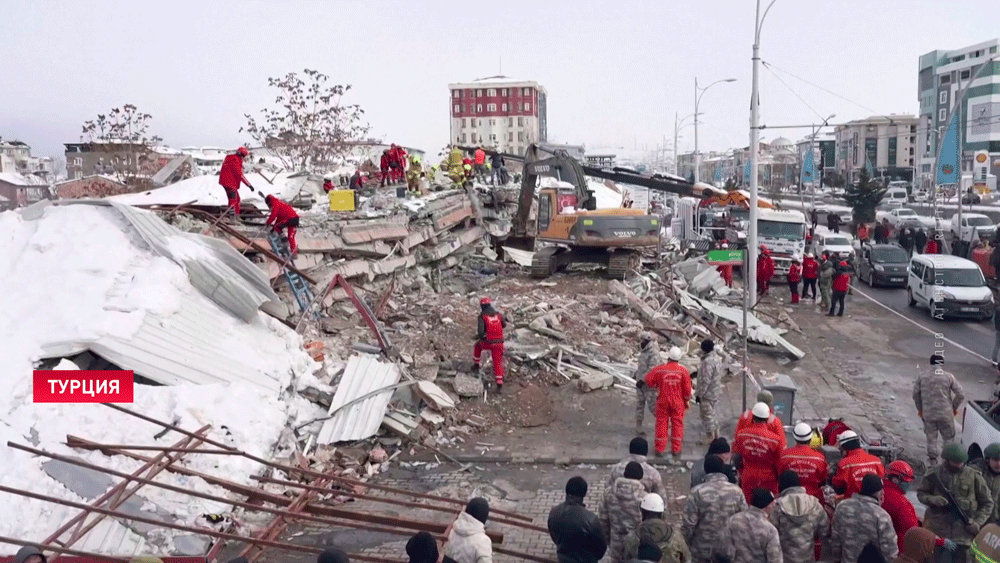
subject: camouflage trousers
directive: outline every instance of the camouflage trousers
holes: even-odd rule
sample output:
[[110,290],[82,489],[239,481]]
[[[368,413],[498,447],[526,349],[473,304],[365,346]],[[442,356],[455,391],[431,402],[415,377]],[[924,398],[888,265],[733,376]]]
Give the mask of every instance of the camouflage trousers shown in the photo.
[[822,309],[826,309],[830,307],[831,301],[831,293],[832,287],[828,286],[820,285],[820,289],[821,301],[820,306]]
[[941,446],[938,442],[937,437],[939,433],[944,444],[954,441],[955,435],[955,424],[953,419],[928,420],[923,418],[924,431],[927,441],[927,447],[928,457],[932,460],[936,461],[939,457],[941,452]]
[[645,385],[642,389],[637,391],[637,399],[635,415],[635,423],[637,428],[643,427],[644,415],[647,410],[651,414],[655,415],[655,407],[658,393],[656,389]]
[[706,435],[710,440],[719,435],[719,426],[716,415],[716,404],[719,400],[709,400],[701,399],[699,403],[700,416]]

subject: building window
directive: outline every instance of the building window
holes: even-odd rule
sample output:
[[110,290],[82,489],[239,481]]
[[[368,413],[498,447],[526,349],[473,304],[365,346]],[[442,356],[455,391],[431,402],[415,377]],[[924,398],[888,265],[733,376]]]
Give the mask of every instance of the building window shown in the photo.
[[521,127],[524,125],[524,118],[522,117],[518,117],[517,120],[517,124],[520,128]]
[[939,103],[944,104],[946,104],[948,100],[948,90],[942,90],[939,95]]
[[530,96],[529,89],[530,88],[523,88],[522,93],[522,95],[526,97]]
[[508,111],[508,105],[505,103],[504,102],[501,106],[503,112],[504,110],[504,112]]
[[78,157],[74,158],[72,163],[73,163],[74,166],[82,166],[82,159],[81,157]]
[[938,121],[940,122],[944,122],[947,118],[947,110],[945,109],[940,109],[939,112],[939,116]]
[[459,104],[455,104],[453,107],[455,113],[457,114],[461,112],[461,105]]
[[508,127],[513,127],[514,118],[513,117],[509,117],[508,120]]
[[481,89],[477,89],[476,92],[476,96],[478,97],[482,97],[482,91]]
[[971,70],[966,69],[968,70],[962,70],[960,73],[960,79],[962,80],[966,80],[970,78],[971,74]]
[[950,84],[951,80],[950,79],[950,74],[943,74],[940,79],[940,83],[941,85],[945,85]]
[[466,128],[467,126],[467,120],[466,118],[462,118],[462,128]]
[[490,140],[492,141],[496,141],[497,139],[497,138],[496,134],[490,134]]
[[509,132],[508,135],[508,141],[511,142],[513,141],[513,136],[514,136],[513,132]]
[[495,97],[496,95],[496,90],[494,89],[488,89],[487,94],[490,97]]
[[997,47],[995,46],[991,47],[990,46],[989,52],[992,54],[996,54],[997,52]]
[[465,143],[466,141],[466,135],[464,132],[461,136],[461,142]]
[[496,120],[494,119],[490,119],[489,121],[489,125],[491,126],[495,126],[496,124]]
[[505,97],[508,96],[508,90],[506,89],[502,89],[501,92],[502,93],[501,95]]
[[520,132],[520,130],[517,134],[517,140],[519,141],[523,141],[523,132]]
[[531,111],[531,104],[527,102],[525,102],[523,108],[524,106],[524,111]]
[[477,104],[476,107],[477,114],[478,113],[483,111],[482,107],[483,108],[482,104]]
[[453,97],[457,99],[460,98],[461,98],[461,91],[459,90],[454,90],[453,93]]
[[496,104],[488,104],[487,107],[488,111],[493,112],[497,111],[496,110]]
[[888,140],[888,166],[895,166],[896,161],[897,157],[897,145],[898,139],[895,137],[890,137]]

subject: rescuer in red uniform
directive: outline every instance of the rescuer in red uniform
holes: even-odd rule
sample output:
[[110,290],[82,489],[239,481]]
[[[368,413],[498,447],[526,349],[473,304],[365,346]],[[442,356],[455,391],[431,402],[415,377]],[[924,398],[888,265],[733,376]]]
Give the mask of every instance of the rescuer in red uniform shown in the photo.
[[[768,427],[779,441],[782,450],[784,450],[787,444],[784,427],[780,419],[774,416],[773,400],[773,394],[767,390],[762,390],[757,395],[755,400],[759,403],[763,403],[768,406],[770,415],[767,419],[767,423]],[[738,420],[734,434],[734,440],[736,435],[745,428],[751,425],[754,416],[751,408],[743,413]]]
[[[732,287],[733,279],[733,264],[726,264],[716,267],[728,287]],[[727,242],[723,242],[720,246],[721,249],[729,249]]]
[[799,303],[799,284],[802,274],[802,268],[798,256],[794,255],[792,259],[788,274],[788,282],[791,294],[791,303],[795,304]]
[[501,392],[504,381],[503,361],[504,349],[504,334],[503,330],[506,326],[506,322],[502,315],[493,308],[490,298],[485,297],[480,300],[481,310],[478,321],[477,341],[474,348],[474,359],[473,372],[478,375],[480,367],[480,358],[483,350],[490,350],[492,359],[497,393]]
[[380,170],[381,176],[380,187],[385,187],[387,181],[392,181],[390,177],[391,171],[391,164],[392,158],[388,149],[382,151],[380,162]]
[[881,478],[885,477],[885,470],[881,461],[878,457],[870,454],[861,447],[860,438],[854,431],[848,430],[841,433],[838,439],[838,446],[845,454],[838,464],[838,470],[832,479],[831,484],[838,495],[848,498],[861,491],[861,482],[865,475],[874,474]]
[[819,275],[819,264],[815,259],[812,253],[810,252],[805,255],[802,267],[803,284],[802,299],[810,299],[810,287],[811,289],[811,299],[815,302],[817,294],[817,282]]
[[235,214],[238,217],[241,211],[241,201],[238,191],[242,183],[246,184],[252,191],[254,188],[247,180],[243,172],[243,161],[249,155],[249,151],[244,147],[240,147],[235,154],[231,154],[226,156],[220,170],[219,179],[219,183],[224,189],[226,193],[228,201],[228,206]]
[[655,412],[656,421],[655,428],[655,457],[662,457],[665,453],[669,434],[674,462],[679,462],[683,443],[684,425],[684,417],[692,395],[692,384],[690,375],[687,369],[678,363],[682,356],[681,350],[673,346],[668,353],[668,362],[655,367],[646,374],[645,379],[647,385],[658,390]]
[[769,408],[767,404],[759,402],[752,409],[753,418],[750,425],[737,432],[732,451],[739,456],[738,466],[741,486],[747,499],[751,499],[754,488],[761,487],[776,493],[778,488],[777,478],[782,446],[773,432],[768,426]]
[[266,223],[269,226],[273,225],[273,231],[280,234],[282,230],[287,228],[287,236],[289,243],[290,252],[293,258],[298,254],[296,239],[296,230],[299,226],[299,217],[296,211],[289,205],[281,201],[272,195],[266,195],[265,201],[271,211]]
[[800,422],[792,429],[796,445],[783,451],[779,460],[778,475],[789,469],[799,476],[800,484],[805,488],[807,493],[815,497],[823,504],[824,496],[820,487],[825,484],[828,478],[828,466],[825,456],[810,445],[814,435],[808,423]]
[[757,261],[757,281],[758,283],[757,292],[762,296],[766,295],[769,287],[769,282],[775,272],[775,266],[769,249],[765,246],[761,245],[760,250],[760,254]]
[[884,496],[882,504],[883,509],[888,513],[893,523],[894,529],[897,535],[900,551],[903,546],[903,539],[909,529],[920,525],[913,505],[905,495],[915,477],[912,467],[906,462],[902,460],[895,460],[889,464],[886,470],[887,475],[883,480],[883,486]]

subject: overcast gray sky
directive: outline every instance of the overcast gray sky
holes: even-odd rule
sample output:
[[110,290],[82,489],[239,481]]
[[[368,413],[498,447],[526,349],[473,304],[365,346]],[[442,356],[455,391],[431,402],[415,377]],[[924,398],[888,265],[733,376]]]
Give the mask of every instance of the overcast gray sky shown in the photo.
[[[239,134],[246,113],[255,112],[274,100],[266,78],[311,67],[354,87],[346,101],[363,105],[374,136],[437,152],[448,140],[448,84],[499,74],[500,58],[504,75],[539,81],[548,91],[550,140],[595,146],[656,147],[665,137],[672,148],[674,113],[693,114],[695,76],[704,85],[720,78],[737,78],[737,83],[715,85],[702,99],[699,149],[706,151],[747,145],[755,0],[561,1],[456,2],[328,1],[53,1],[40,0],[9,5],[1,18],[0,136],[25,140],[41,155],[62,154],[61,143],[78,141],[82,122],[128,102],[153,115],[153,130],[170,145],[235,145],[249,139]],[[918,56],[932,50],[958,48],[999,36],[1000,2],[954,4],[943,0],[777,0],[764,23],[761,59],[837,94],[832,95],[786,74],[777,74],[805,103],[765,68],[761,73],[763,123],[770,126],[816,122],[834,112],[837,122],[879,114],[917,112],[916,72]],[[693,129],[687,127],[678,146],[682,152],[693,148]],[[780,134],[797,140],[803,131],[772,131],[764,134],[766,141]]]

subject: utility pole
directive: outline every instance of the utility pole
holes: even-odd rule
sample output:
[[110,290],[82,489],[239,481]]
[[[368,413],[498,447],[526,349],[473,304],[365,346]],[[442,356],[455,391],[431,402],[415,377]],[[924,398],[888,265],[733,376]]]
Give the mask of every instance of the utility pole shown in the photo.
[[698,149],[698,119],[700,114],[698,109],[701,95],[710,88],[716,84],[723,82],[736,82],[735,78],[722,79],[712,83],[705,87],[700,89],[698,85],[697,77],[695,77],[695,103],[694,124],[695,130],[694,149],[695,169],[694,178],[695,182],[700,182],[700,163],[701,165],[700,153]]
[[[747,269],[745,283],[747,294],[744,307],[752,307],[756,302],[756,285],[758,242],[758,220],[759,216],[758,201],[758,177],[760,130],[759,101],[760,34],[763,20],[776,0],[771,0],[762,17],[760,10],[760,0],[756,1],[755,27],[754,42],[752,48],[752,87],[750,107],[751,113],[750,136],[750,163],[751,163],[749,224],[747,240]],[[746,324],[744,324],[744,342],[747,338]],[[743,367],[747,367],[745,358]],[[744,408],[746,402],[744,396]]]
[[674,160],[673,167],[673,171],[674,175],[678,175],[678,156],[677,152],[678,130],[678,113],[675,112],[674,136],[673,151],[673,156]]

